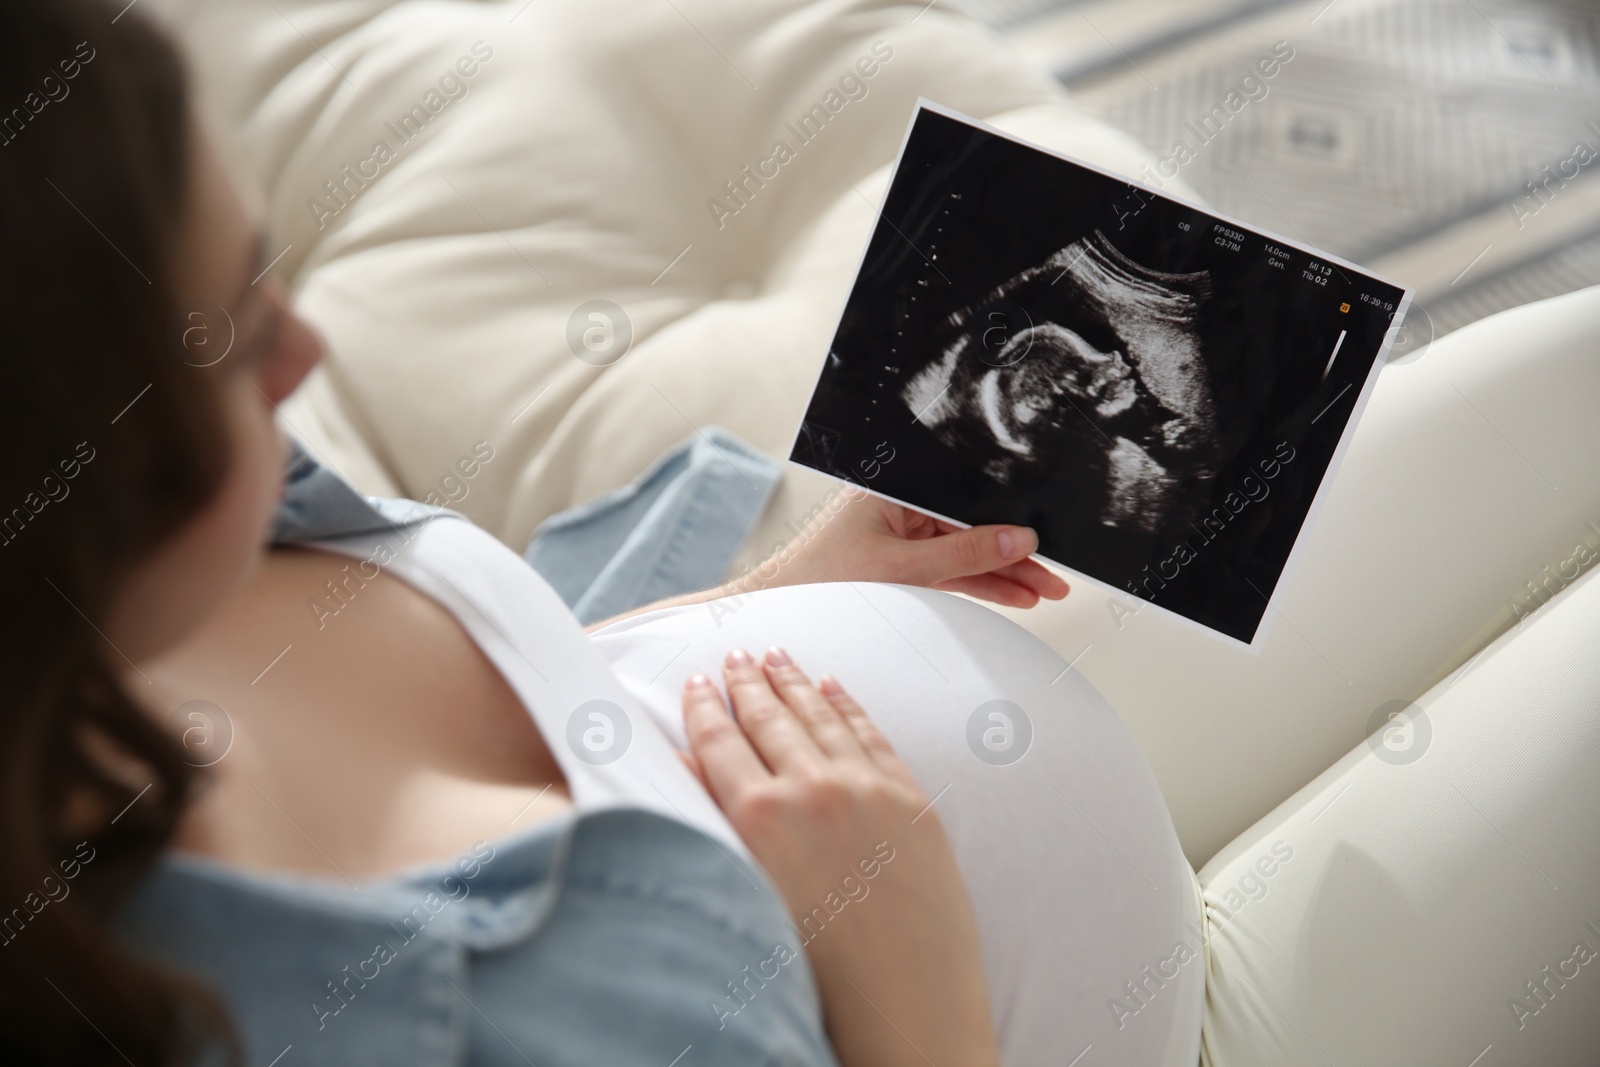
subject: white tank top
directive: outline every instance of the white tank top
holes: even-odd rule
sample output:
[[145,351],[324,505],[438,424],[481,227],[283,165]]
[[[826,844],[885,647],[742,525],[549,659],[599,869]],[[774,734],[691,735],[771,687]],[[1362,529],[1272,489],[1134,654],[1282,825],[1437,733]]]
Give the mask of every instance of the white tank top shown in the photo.
[[443,514],[400,530],[351,535],[311,542],[316,547],[371,562],[438,601],[456,618],[526,706],[567,779],[574,807],[581,811],[620,806],[640,807],[690,824],[748,859],[748,850],[709,795],[682,763],[672,742],[615,677],[565,603],[535,570],[485,531],[458,516]]

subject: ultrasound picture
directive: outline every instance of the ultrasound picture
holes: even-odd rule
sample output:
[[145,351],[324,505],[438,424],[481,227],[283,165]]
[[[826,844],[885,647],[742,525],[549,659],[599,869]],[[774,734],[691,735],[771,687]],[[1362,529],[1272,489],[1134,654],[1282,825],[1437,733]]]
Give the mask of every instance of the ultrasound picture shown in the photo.
[[[1133,263],[1097,231],[1006,281],[981,302],[953,313],[947,323],[951,338],[937,360],[912,377],[900,395],[915,419],[951,448],[982,461],[983,469],[998,485],[1018,485],[1045,478],[1068,456],[1076,457],[1077,502],[1083,521],[1122,531],[1153,534],[1164,520],[1195,507],[1191,486],[1214,475],[1218,451],[1215,408],[1202,361],[1197,312],[1210,291],[1207,273],[1167,274]],[[1026,324],[1010,333],[1006,304],[1017,307]]]
[[790,459],[963,524],[1011,522],[1032,526],[1040,534],[1040,556],[1250,646],[1341,441],[1370,386],[1409,293],[1309,248],[1251,230],[1092,168],[1026,145],[943,109],[923,104],[915,117]]

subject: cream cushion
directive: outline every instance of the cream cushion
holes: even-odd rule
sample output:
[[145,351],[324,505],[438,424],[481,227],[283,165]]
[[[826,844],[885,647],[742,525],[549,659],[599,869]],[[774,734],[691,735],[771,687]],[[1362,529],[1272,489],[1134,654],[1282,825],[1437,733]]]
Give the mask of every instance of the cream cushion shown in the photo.
[[[787,445],[842,305],[884,177],[919,93],[981,117],[1031,107],[1035,122],[1108,162],[1131,168],[1148,157],[1129,139],[1080,113],[1046,75],[1024,66],[994,38],[941,5],[760,0],[753,3],[477,3],[466,0],[247,0],[233,3],[164,1],[203,76],[211,117],[235,139],[240,164],[261,187],[299,309],[323,330],[331,347],[328,365],[286,409],[288,420],[362,489],[424,495],[477,438],[490,441],[498,455],[474,486],[473,517],[518,549],[542,517],[627,482],[672,444],[713,422],[777,453]],[[308,205],[367,158],[380,138],[399,147],[393,128],[479,41],[494,54],[412,142],[334,217]],[[626,311],[636,340],[620,363],[600,369],[575,358],[566,339],[569,316],[590,299],[611,300]],[[794,156],[730,218],[708,206],[747,165],[758,166],[781,138]],[[840,108],[807,144],[785,127],[825,102]],[[858,100],[837,95],[847,74],[866,91]]]
[[1389,762],[1364,743],[1230,844],[1200,871],[1209,917],[1203,1062],[1211,1067],[1446,1064],[1545,1067],[1588,1067],[1600,1049],[1600,663],[1600,583],[1592,571],[1502,637],[1462,675],[1445,680],[1418,701],[1431,736],[1414,763]]

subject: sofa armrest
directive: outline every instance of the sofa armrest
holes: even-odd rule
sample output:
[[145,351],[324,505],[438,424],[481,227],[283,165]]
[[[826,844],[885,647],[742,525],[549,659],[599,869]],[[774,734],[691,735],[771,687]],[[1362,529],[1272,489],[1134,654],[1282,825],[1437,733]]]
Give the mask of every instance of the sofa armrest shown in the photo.
[[1213,1067],[1349,1064],[1489,1064],[1588,1065],[1600,1047],[1600,774],[1600,583],[1591,571],[1521,622],[1223,850],[1199,872],[1207,908],[1207,995],[1202,1062]]

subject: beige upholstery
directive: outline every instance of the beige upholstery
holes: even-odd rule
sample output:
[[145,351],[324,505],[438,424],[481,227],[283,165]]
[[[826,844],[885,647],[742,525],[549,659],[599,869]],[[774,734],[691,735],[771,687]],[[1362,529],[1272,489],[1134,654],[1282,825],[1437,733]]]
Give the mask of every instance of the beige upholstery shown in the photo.
[[1415,762],[1393,764],[1364,743],[1232,843],[1200,872],[1210,918],[1203,1062],[1213,1067],[1468,1064],[1586,1067],[1600,1061],[1600,663],[1600,581],[1591,573],[1503,637],[1462,675],[1442,682],[1419,701],[1431,738]]
[[[288,413],[362,487],[421,494],[480,436],[498,453],[475,487],[478,520],[518,548],[542,517],[629,480],[670,445],[711,422],[771,448],[786,443],[837,317],[881,184],[867,179],[891,160],[919,93],[982,117],[1030,105],[1124,161],[1145,158],[1130,140],[1082,117],[1043,74],[1031,71],[942,5],[764,0],[759,3],[532,3],[247,0],[201,4],[183,22],[220,126],[237,131],[240,162],[267,190],[267,220],[290,253],[282,260],[301,309],[325,331],[333,353],[326,373]],[[371,157],[375,140],[401,144],[390,129],[480,40],[493,56],[374,180],[333,217],[307,205],[349,166]],[[621,363],[598,369],[575,358],[567,343],[567,319],[580,304],[598,297],[625,309],[637,339]],[[795,154],[733,217],[707,206],[746,167],[768,157],[781,137]],[[825,102],[839,108],[806,145],[785,127]],[[854,75],[866,94],[853,100],[837,93],[842,77]],[[863,58],[877,65],[871,78],[858,73]]]

